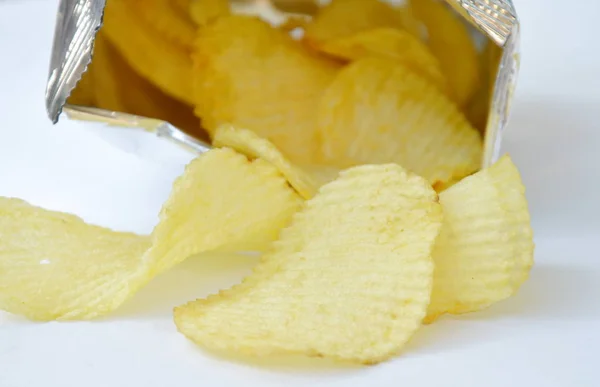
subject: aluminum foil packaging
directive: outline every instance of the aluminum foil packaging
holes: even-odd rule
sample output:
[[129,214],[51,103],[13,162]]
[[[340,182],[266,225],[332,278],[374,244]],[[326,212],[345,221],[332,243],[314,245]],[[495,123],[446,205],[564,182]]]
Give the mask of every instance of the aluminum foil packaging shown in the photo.
[[[49,118],[56,124],[62,112],[72,119],[104,122],[111,125],[139,128],[174,142],[196,152],[202,152],[209,148],[202,135],[191,130],[181,123],[154,116],[150,113],[143,116],[118,109],[102,109],[92,104],[73,104],[70,97],[78,92],[78,86],[85,81],[85,74],[89,67],[107,59],[95,55],[95,41],[104,23],[119,21],[108,20],[109,15],[104,14],[107,1],[119,2],[124,0],[60,0],[46,92],[46,105]],[[483,168],[498,159],[502,132],[508,121],[513,93],[517,77],[519,62],[518,46],[519,40],[519,22],[511,0],[446,0],[449,6],[462,17],[472,32],[472,37],[481,51],[489,52],[493,63],[490,70],[485,73],[481,83],[481,92],[478,96],[488,109],[480,119],[482,123],[480,129],[484,134],[484,156],[482,162]],[[233,9],[242,12],[258,12],[277,23],[284,22],[288,16],[309,18],[316,9],[304,0],[232,0]],[[157,1],[138,1],[137,6],[139,12],[143,13],[143,7],[149,7]],[[188,0],[171,0],[174,8],[190,1]],[[186,31],[173,30],[169,32],[176,39],[178,34]],[[146,90],[140,90],[136,98],[143,98]]]

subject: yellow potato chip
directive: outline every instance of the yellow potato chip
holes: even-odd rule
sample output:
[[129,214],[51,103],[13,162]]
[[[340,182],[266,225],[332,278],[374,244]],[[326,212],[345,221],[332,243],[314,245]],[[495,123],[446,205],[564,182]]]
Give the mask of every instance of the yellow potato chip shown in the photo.
[[293,164],[269,141],[260,137],[252,131],[246,129],[236,128],[230,125],[223,125],[216,130],[213,137],[213,146],[220,147],[229,147],[251,158],[260,158],[270,163],[277,168],[295,190],[305,199],[309,199],[313,197],[321,186],[334,179],[337,174],[327,167],[315,166],[304,168]]
[[256,18],[245,16],[222,17],[199,31],[194,58],[194,81],[196,112],[206,129],[212,133],[222,124],[230,124],[249,129],[270,141],[295,163],[310,163],[317,152],[315,111],[318,104],[318,98],[333,79],[338,69],[338,65],[312,54],[283,31],[276,29]]
[[230,0],[188,0],[189,4],[189,10],[191,18],[197,26],[202,26],[219,17],[226,16],[231,13],[230,4]]
[[44,210],[30,205],[18,199],[0,198],[0,296],[0,309],[36,320],[66,319],[91,317],[109,312],[121,304],[144,283],[145,275],[141,258],[150,245],[150,238],[128,233],[121,233],[84,223],[80,218],[72,215]]
[[[308,44],[318,49],[322,43],[335,39],[348,37],[360,32],[376,28],[388,27],[406,30],[412,26],[414,20],[407,18],[411,13],[397,9],[386,3],[376,0],[333,0],[330,4],[320,9],[310,23],[305,28],[305,39]],[[410,23],[405,22],[409,19]]]
[[150,237],[118,232],[87,224],[75,216],[37,208],[17,199],[0,198],[0,309],[36,320],[52,320],[87,319],[107,314],[115,309],[155,276],[193,255],[212,250],[246,250],[262,248],[277,237],[280,229],[286,226],[302,202],[274,167],[261,160],[252,162],[231,150],[211,150],[190,163],[185,172],[175,183],[170,197],[160,213],[160,221]]
[[427,30],[428,44],[433,53],[439,59],[442,69],[446,75],[456,103],[462,107],[467,104],[479,86],[480,76],[477,51],[468,29],[464,22],[444,1],[434,0],[411,0],[410,4],[416,15],[424,24]]
[[382,361],[398,353],[420,325],[429,303],[433,272],[431,252],[442,221],[441,206],[429,183],[396,165],[359,166],[342,172],[339,178],[323,187],[317,196],[307,202],[303,211],[295,216],[290,227],[282,231],[280,238],[264,256],[252,274],[239,285],[203,300],[198,300],[175,309],[175,323],[181,332],[196,343],[210,349],[232,351],[250,355],[269,356],[296,354],[332,358],[372,364]]
[[440,64],[436,57],[431,54],[427,46],[414,36],[404,31],[393,28],[386,27],[364,31],[345,37],[325,41],[319,47],[321,51],[342,59],[355,60],[372,56],[393,59],[404,65],[411,70],[429,81],[441,90],[446,91],[448,87],[447,82],[440,68]]
[[161,271],[199,252],[211,250],[244,251],[263,250],[267,248],[270,242],[276,239],[281,229],[286,226],[295,212],[300,209],[303,201],[289,186],[277,169],[267,162],[260,159],[252,161],[230,149],[213,149],[190,164],[183,175],[175,182],[170,196],[161,211],[159,223],[153,231],[153,246],[150,253],[156,261],[155,269]]
[[136,8],[128,1],[108,1],[105,10],[102,31],[131,67],[142,76],[150,81],[167,94],[185,103],[193,104],[192,91],[192,63],[189,49],[183,45],[167,39],[165,35],[139,16]]
[[465,313],[480,310],[513,295],[525,281],[533,264],[534,241],[524,190],[518,170],[509,157],[505,156],[493,166],[463,180],[439,195],[444,213],[444,222],[433,252],[435,266],[434,287],[426,321],[431,322],[444,313]]
[[319,129],[325,160],[342,167],[363,164],[395,162],[428,179],[432,184],[445,183],[468,175],[477,170],[481,163],[482,146],[480,137],[454,105],[439,90],[394,61],[376,58],[367,58],[355,62],[346,67],[323,95],[318,113]]
[[91,75],[94,79],[95,106],[103,109],[128,113],[146,117],[155,118],[169,122],[179,128],[199,138],[206,138],[206,134],[202,131],[199,120],[193,113],[193,108],[173,98],[168,96],[134,71],[100,31],[96,37],[95,41]]
[[[177,43],[189,51],[192,47],[196,32],[196,26],[189,16],[178,11],[176,7],[171,2],[171,0],[112,0],[115,1],[123,1],[128,3],[136,9],[137,13],[144,23],[163,34],[166,40]],[[211,0],[202,0],[203,3],[211,3]]]

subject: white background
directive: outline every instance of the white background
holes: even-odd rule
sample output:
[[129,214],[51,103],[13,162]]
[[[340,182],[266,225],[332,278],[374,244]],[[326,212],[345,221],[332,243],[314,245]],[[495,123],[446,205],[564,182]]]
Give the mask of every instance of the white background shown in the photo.
[[[245,262],[235,274],[222,265],[187,262],[157,279],[117,313],[103,321],[76,323],[33,323],[0,313],[0,387],[193,386],[249,385],[264,386],[443,386],[600,386],[600,232],[600,114],[600,44],[595,39],[600,1],[514,0],[523,23],[522,70],[513,117],[502,148],[511,154],[522,172],[530,200],[537,245],[536,264],[531,277],[517,296],[482,313],[459,317],[449,317],[418,332],[401,358],[370,368],[340,369],[310,363],[303,367],[252,365],[222,359],[201,351],[176,332],[171,319],[171,307],[237,281],[252,264]],[[63,120],[53,128],[45,115],[43,98],[56,6],[56,1],[0,1],[0,196],[18,196],[43,207],[73,212],[92,222],[125,231],[150,232],[173,179],[181,172],[186,154],[167,162],[134,155],[140,144],[134,139],[118,150],[89,125]],[[164,146],[160,143],[144,141],[146,149]]]

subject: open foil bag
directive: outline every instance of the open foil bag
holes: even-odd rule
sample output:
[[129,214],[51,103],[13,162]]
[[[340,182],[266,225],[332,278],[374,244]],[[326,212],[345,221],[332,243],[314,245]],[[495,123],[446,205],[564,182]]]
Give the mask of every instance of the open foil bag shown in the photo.
[[[127,112],[69,103],[71,94],[75,93],[90,64],[106,59],[97,57],[94,48],[97,35],[110,16],[105,14],[106,2],[124,0],[61,0],[59,5],[45,98],[48,116],[55,124],[63,111],[71,119],[100,122],[115,126],[137,128],[166,139],[197,153],[205,152],[210,146],[202,135],[172,120],[168,122],[160,117],[149,117]],[[493,58],[492,71],[486,72],[480,87],[487,90],[481,94],[481,103],[488,107],[486,115],[481,118],[484,143],[482,167],[489,166],[498,159],[502,133],[508,121],[519,65],[519,21],[511,0],[447,0],[447,5],[460,15],[471,32],[472,38],[481,52],[488,50]],[[300,18],[309,19],[316,9],[309,6],[302,0],[231,0],[233,12],[256,14],[277,25]],[[151,2],[139,1],[138,7],[150,6]]]

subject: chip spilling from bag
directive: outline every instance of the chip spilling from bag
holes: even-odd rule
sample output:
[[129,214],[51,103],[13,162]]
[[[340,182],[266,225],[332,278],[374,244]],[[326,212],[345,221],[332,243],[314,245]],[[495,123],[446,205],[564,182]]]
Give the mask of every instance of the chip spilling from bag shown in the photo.
[[303,210],[294,216],[291,226],[283,230],[279,239],[264,256],[252,275],[241,284],[214,296],[175,309],[175,321],[179,330],[192,340],[205,347],[216,350],[226,350],[259,356],[268,355],[299,354],[339,359],[370,364],[380,362],[398,353],[420,325],[429,303],[433,276],[432,249],[442,221],[442,214],[437,195],[428,182],[396,165],[358,166],[341,173],[339,178],[323,186],[314,198],[306,202]]
[[518,170],[507,155],[491,167],[465,179],[440,194],[440,199],[444,212],[444,222],[433,253],[435,265],[434,287],[426,321],[431,322],[444,313],[465,313],[480,310],[513,295],[525,281],[533,264],[534,243],[525,193]]
[[302,201],[273,166],[262,160],[251,161],[228,148],[207,152],[189,164],[184,174],[174,182],[172,193],[160,212],[160,220],[150,237],[118,232],[87,224],[77,216],[41,209],[17,199],[0,198],[0,309],[36,320],[48,320],[87,319],[107,314],[115,309],[155,276],[193,255],[212,250],[242,251],[263,249],[277,237],[280,229],[286,226]]

